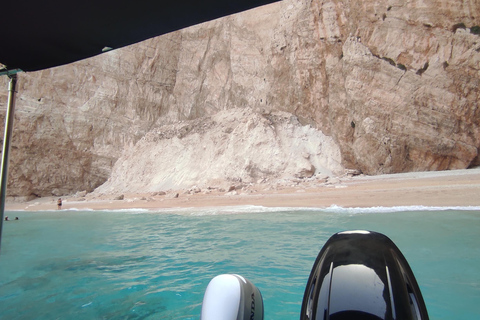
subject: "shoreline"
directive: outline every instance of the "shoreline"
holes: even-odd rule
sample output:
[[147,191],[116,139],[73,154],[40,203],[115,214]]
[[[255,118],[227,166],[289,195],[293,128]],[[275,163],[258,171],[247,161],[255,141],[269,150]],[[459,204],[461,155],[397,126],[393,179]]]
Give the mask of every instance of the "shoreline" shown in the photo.
[[[274,182],[245,186],[241,189],[225,192],[214,189],[188,193],[184,190],[171,191],[163,195],[155,193],[125,193],[122,200],[113,200],[119,195],[90,193],[83,197],[75,196],[62,196],[63,202],[62,210],[69,209],[85,210],[158,209],[197,208],[247,206],[294,208],[327,208],[333,206],[351,208],[415,206],[436,207],[480,207],[480,168],[460,170],[428,172],[418,172],[372,176],[361,176],[334,178],[328,181],[295,181],[279,185]],[[57,197],[45,197],[23,202],[12,201],[7,199],[5,211],[32,211],[55,210]]]

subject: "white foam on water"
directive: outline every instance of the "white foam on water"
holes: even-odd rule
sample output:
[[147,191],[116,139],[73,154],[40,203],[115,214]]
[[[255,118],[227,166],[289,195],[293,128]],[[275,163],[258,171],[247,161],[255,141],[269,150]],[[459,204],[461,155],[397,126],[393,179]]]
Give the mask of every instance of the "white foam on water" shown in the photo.
[[156,209],[155,212],[160,213],[183,214],[193,216],[200,216],[223,215],[230,215],[250,213],[263,213],[278,212],[293,211],[299,208],[279,207],[269,207],[249,205],[243,206],[234,206],[212,207],[200,207],[178,208]]
[[[138,208],[130,208],[128,209],[113,209],[101,210],[101,212],[112,213],[121,213],[136,214],[151,213],[152,211],[148,209]],[[84,211],[86,210],[82,210],[80,211]]]
[[480,206],[449,206],[445,207],[439,206],[404,206],[384,207],[380,206],[376,207],[344,207],[333,205],[329,207],[324,209],[319,209],[322,211],[332,213],[362,214],[369,213],[387,213],[420,211],[447,211],[451,210],[460,211],[480,211]]
[[332,205],[326,208],[316,207],[270,207],[250,205],[242,206],[205,207],[164,208],[146,209],[136,208],[126,209],[104,210],[78,209],[72,208],[64,211],[95,211],[107,213],[117,213],[140,214],[148,213],[167,214],[174,214],[194,216],[234,215],[241,214],[253,214],[289,212],[308,212],[348,214],[391,213],[413,211],[447,211],[451,210],[458,211],[480,211],[480,206],[450,206],[446,207],[438,206],[405,206],[385,207],[381,206],[373,207],[343,207],[336,205]]
[[342,207],[337,205],[333,205],[327,208],[313,207],[269,207],[253,206],[233,207],[223,208],[222,210],[214,209],[210,209],[218,214],[225,213],[251,213],[256,212],[260,213],[271,212],[282,212],[289,211],[287,212],[303,211],[301,212],[310,211],[318,212],[337,213],[361,214],[370,213],[390,213],[412,211],[480,211],[480,206],[449,206],[445,207],[441,206],[402,206],[386,207],[382,206],[372,207]]
[[[63,209],[60,211],[72,211],[76,212],[81,211],[95,211],[92,209],[87,208],[85,209],[73,208],[69,208],[67,209]],[[59,211],[61,210],[57,210],[51,209],[53,210],[47,210],[50,211]]]
[[[250,205],[242,206],[205,207],[164,208],[153,208],[149,209],[141,208],[117,209],[104,209],[100,210],[72,208],[57,210],[42,210],[42,212],[90,212],[113,213],[141,214],[148,213],[158,213],[175,214],[195,216],[230,215],[243,214],[286,212],[310,212],[348,214],[388,213],[420,211],[480,211],[480,206],[404,206],[386,207],[382,206],[372,207],[344,207],[336,205],[332,205],[328,207],[270,207]],[[15,210],[22,211],[28,212],[28,210]]]
[[343,207],[335,205],[326,208],[316,207],[269,207],[249,205],[243,206],[208,207],[169,208],[165,209],[156,209],[150,210],[150,212],[161,213],[180,214],[194,216],[230,215],[243,214],[286,212],[308,212],[327,213],[350,214],[384,213],[390,213],[412,211],[447,211],[451,210],[460,211],[480,211],[480,206],[451,206],[447,207],[435,206],[406,206],[384,207],[380,206],[376,207]]

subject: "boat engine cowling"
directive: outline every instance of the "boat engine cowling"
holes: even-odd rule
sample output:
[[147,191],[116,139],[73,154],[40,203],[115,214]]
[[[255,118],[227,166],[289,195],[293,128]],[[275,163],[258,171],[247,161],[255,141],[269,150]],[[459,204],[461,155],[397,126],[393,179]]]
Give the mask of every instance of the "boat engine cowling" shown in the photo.
[[318,255],[310,274],[304,294],[300,318],[302,320],[347,320],[351,319],[378,320],[392,320],[396,319],[409,320],[428,320],[428,313],[419,287],[411,269],[403,255],[397,247],[389,238],[382,234],[368,231],[345,231],[333,235],[325,244]]
[[254,284],[240,275],[232,274],[224,274],[215,277],[211,280],[206,289],[202,305],[201,320],[264,320],[263,300],[260,291]]

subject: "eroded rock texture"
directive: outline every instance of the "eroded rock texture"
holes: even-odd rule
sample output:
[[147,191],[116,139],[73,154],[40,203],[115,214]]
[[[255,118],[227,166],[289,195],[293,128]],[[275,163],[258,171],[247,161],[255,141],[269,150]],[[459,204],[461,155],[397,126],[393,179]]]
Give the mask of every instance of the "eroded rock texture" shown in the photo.
[[308,125],[302,127],[297,118],[286,112],[272,112],[265,114],[255,112],[248,108],[235,108],[219,112],[213,116],[157,127],[146,134],[134,147],[126,149],[115,165],[111,176],[108,181],[96,190],[97,193],[142,192],[186,188],[194,186],[203,188],[228,186],[234,183],[249,184],[267,180],[283,180],[311,178],[315,174],[319,177],[333,176],[342,172],[340,150],[331,137],[327,137],[317,130]]
[[[480,164],[478,149],[480,145],[479,115],[480,49],[480,2],[474,0],[454,1],[442,0],[404,1],[397,0],[369,1],[284,0],[278,3],[196,26],[70,65],[34,73],[20,75],[16,122],[10,170],[9,195],[58,195],[81,190],[92,190],[108,179],[114,164],[126,148],[132,148],[147,132],[182,120],[206,118],[224,110],[247,107],[260,112],[275,110],[291,113],[304,125],[310,125],[333,139],[340,151],[343,167],[371,174],[426,170],[458,169]],[[5,107],[7,91],[2,89],[0,103]]]

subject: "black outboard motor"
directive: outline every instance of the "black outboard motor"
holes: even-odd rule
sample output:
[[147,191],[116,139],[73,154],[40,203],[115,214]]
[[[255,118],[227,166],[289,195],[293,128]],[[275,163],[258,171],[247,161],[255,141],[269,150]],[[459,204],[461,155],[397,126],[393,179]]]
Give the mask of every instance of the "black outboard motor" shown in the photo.
[[404,256],[392,241],[383,234],[366,231],[348,231],[335,234],[325,243],[316,260],[309,277],[304,295],[300,316],[300,320],[346,320],[351,319],[380,320],[384,319],[413,320],[428,320],[428,315],[425,304],[416,280]]
[[231,274],[223,274],[212,279],[208,285],[203,300],[201,315],[201,320],[264,320],[263,300],[260,292],[256,286],[248,280],[239,275]]

